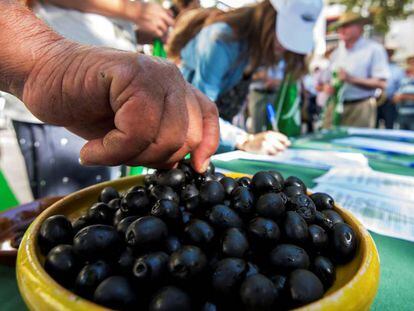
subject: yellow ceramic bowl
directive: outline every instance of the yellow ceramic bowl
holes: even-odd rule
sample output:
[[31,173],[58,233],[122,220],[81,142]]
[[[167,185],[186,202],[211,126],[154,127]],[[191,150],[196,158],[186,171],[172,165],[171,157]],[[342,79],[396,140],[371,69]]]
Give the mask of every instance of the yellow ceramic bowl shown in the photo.
[[[85,189],[68,196],[54,204],[43,212],[31,225],[25,234],[18,252],[17,265],[17,277],[19,288],[23,298],[29,309],[41,311],[49,310],[75,310],[96,311],[105,309],[76,295],[57,284],[45,271],[42,266],[44,258],[40,254],[36,241],[37,234],[43,221],[50,216],[57,214],[63,214],[73,220],[85,212],[88,207],[97,200],[99,193],[104,187],[112,186],[121,191],[143,183],[143,176],[136,176],[99,184]],[[346,265],[338,268],[335,283],[323,298],[300,309],[305,310],[369,310],[377,291],[379,280],[379,259],[375,244],[366,229],[348,212],[340,208],[335,207],[348,224],[352,226],[358,236],[359,242],[357,253],[353,261]],[[240,177],[240,174],[233,174],[232,177]]]

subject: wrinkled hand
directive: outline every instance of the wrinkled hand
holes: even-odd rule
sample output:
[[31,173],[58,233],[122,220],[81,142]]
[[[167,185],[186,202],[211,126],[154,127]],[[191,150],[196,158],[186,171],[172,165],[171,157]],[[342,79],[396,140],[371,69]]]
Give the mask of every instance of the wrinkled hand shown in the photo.
[[249,152],[253,153],[269,155],[275,155],[283,151],[291,145],[291,144],[287,137],[281,133],[272,131],[263,132],[255,135],[250,135],[246,142],[245,142],[240,146],[238,146],[238,149]]
[[341,81],[345,82],[349,82],[350,80],[350,75],[342,68],[341,67],[338,71],[338,79]]
[[155,38],[161,38],[165,41],[169,27],[174,26],[174,21],[172,13],[161,6],[159,4],[136,1],[134,3],[136,7],[136,13],[134,16],[133,22],[135,22],[139,28],[139,31],[141,31],[148,35],[151,35]]
[[170,167],[190,152],[194,168],[199,172],[204,171],[209,162],[209,158],[216,150],[219,139],[218,116],[216,106],[198,91],[185,82],[176,66],[168,62],[147,56],[107,49],[92,47],[86,47],[65,41],[57,44],[57,48],[33,68],[24,87],[23,100],[29,108],[38,118],[47,123],[64,126],[74,133],[88,140],[81,152],[81,159],[84,164],[93,165],[143,165],[151,167]]

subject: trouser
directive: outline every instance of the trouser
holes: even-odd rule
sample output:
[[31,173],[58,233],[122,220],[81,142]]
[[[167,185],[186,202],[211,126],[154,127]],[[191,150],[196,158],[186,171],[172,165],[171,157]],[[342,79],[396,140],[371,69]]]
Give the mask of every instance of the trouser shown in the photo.
[[387,99],[384,104],[379,106],[377,110],[377,122],[376,126],[378,129],[380,120],[384,120],[384,124],[386,129],[393,129],[394,125],[397,115],[395,104],[393,104],[391,100]]
[[120,170],[119,168],[104,167],[86,167],[79,164],[79,152],[86,141],[63,128],[50,125],[13,121],[13,125],[15,129],[17,138],[25,161],[29,180],[34,199],[50,196],[56,196],[65,195],[91,185],[118,177]]
[[253,134],[262,132],[268,130],[268,123],[266,106],[269,103],[273,105],[275,101],[276,96],[275,92],[251,90],[248,96],[248,109],[250,120],[248,128],[248,131]]
[[344,104],[344,111],[341,117],[341,126],[360,127],[374,128],[376,124],[377,112],[377,104],[375,98],[369,98],[359,102]]

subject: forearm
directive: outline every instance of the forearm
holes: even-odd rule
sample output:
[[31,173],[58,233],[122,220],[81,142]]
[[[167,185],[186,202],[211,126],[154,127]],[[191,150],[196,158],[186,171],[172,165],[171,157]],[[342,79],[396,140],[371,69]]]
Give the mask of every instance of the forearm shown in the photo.
[[374,78],[361,78],[350,76],[347,82],[355,85],[362,88],[369,89],[385,89],[386,87],[386,81],[382,79]]
[[104,16],[124,19],[133,21],[139,13],[140,6],[135,2],[131,2],[130,0],[48,0],[45,2],[58,6],[70,9],[74,9],[79,11],[99,14]]

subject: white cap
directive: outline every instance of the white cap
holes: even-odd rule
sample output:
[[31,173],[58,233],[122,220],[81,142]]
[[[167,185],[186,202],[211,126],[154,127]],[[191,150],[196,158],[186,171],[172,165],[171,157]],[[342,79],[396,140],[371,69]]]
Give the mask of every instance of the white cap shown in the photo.
[[323,0],[269,0],[278,13],[277,15],[276,32],[278,40],[283,47],[288,50],[300,54],[307,54],[311,52],[314,46],[313,30],[323,7]]

